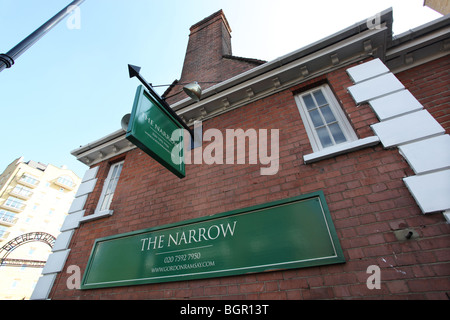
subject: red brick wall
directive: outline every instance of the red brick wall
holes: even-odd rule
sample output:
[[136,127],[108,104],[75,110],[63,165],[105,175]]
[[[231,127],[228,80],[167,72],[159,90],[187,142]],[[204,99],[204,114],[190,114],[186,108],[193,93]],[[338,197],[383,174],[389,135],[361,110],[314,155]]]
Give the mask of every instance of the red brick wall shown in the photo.
[[450,131],[450,56],[447,56],[419,66],[397,74],[396,75],[403,84],[436,119],[444,128],[449,135]]
[[[83,291],[66,289],[67,274],[63,271],[58,276],[50,296],[54,299],[182,299],[186,298],[241,299],[396,299],[403,298],[426,299],[446,299],[450,287],[449,276],[450,272],[449,227],[441,214],[423,216],[401,179],[414,173],[395,149],[385,150],[379,145],[307,165],[303,161],[303,155],[311,153],[312,149],[298,111],[293,94],[327,80],[336,95],[356,132],[360,138],[372,135],[369,125],[378,121],[368,105],[356,106],[346,90],[352,84],[344,68],[273,95],[204,122],[204,130],[218,127],[224,134],[226,129],[280,129],[280,170],[275,176],[260,176],[260,165],[187,165],[187,178],[180,180],[138,149],[128,152],[112,205],[114,213],[111,217],[83,224],[76,231],[71,243],[71,252],[65,266],[78,265],[84,273],[95,239],[102,237],[149,228],[292,197],[320,190],[324,192],[346,260],[345,264],[210,279]],[[99,182],[88,200],[87,212],[92,213],[96,206],[109,163],[100,163]],[[370,264],[381,267],[381,290],[369,290],[365,284],[369,276],[366,272]],[[412,227],[420,238],[407,241],[398,241],[393,231]]]

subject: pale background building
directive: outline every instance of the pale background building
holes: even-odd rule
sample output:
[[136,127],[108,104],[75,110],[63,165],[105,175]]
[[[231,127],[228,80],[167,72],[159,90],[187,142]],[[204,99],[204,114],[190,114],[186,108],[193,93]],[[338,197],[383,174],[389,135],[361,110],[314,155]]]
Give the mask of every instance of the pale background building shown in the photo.
[[424,0],[424,5],[429,7],[440,13],[444,15],[446,15],[450,13],[450,0]]
[[60,229],[76,193],[81,180],[74,172],[64,167],[59,168],[51,164],[47,165],[33,161],[24,162],[22,157],[13,161],[0,176],[0,299],[29,299],[40,275],[56,238],[60,234]]

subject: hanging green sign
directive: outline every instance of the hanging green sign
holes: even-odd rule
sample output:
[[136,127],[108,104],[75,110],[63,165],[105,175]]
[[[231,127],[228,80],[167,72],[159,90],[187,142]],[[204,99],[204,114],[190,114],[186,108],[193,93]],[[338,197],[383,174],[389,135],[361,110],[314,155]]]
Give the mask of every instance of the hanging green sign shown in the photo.
[[345,261],[322,191],[307,195],[207,217],[100,239],[96,240],[84,275],[81,288],[88,289],[209,278],[275,270],[307,267],[339,263],[344,263]]
[[126,134],[126,138],[173,173],[180,178],[185,178],[185,164],[183,150],[184,143],[183,140],[183,135],[176,135],[177,141],[173,140],[173,133],[179,129],[183,130],[183,126],[167,112],[158,100],[158,98],[153,96],[141,85],[137,90],[132,112]]

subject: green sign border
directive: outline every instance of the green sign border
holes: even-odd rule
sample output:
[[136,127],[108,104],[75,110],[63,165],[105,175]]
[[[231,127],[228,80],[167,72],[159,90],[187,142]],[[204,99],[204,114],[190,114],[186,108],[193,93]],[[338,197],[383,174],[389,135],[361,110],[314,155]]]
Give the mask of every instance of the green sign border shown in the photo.
[[[319,191],[305,195],[264,204],[205,217],[199,218],[147,229],[96,239],[84,274],[81,286],[82,290],[147,284],[210,278],[215,278],[219,277],[271,271],[289,269],[301,268],[334,264],[345,263],[345,258],[336,233],[324,195],[322,191]],[[251,266],[229,270],[221,270],[210,272],[203,272],[189,273],[176,275],[160,276],[149,278],[109,281],[91,284],[87,283],[97,248],[100,243],[132,236],[179,227],[201,222],[205,222],[227,217],[227,218],[238,215],[247,214],[282,205],[298,202],[302,200],[313,200],[318,199],[320,204],[328,232],[335,255],[326,257],[320,257],[312,259],[305,259],[297,261],[287,261],[280,263],[258,266]]]
[[[141,107],[144,98],[150,100],[153,105],[157,107],[159,111],[165,115],[168,121],[172,123],[176,127],[180,129],[184,129],[182,125],[168,112],[164,108],[159,101],[158,97],[152,96],[141,84],[137,89],[134,102],[126,135],[126,139],[131,142],[166,168],[180,178],[184,178],[186,175],[184,158],[181,160],[179,165],[174,164],[171,159],[171,154],[161,155],[156,152],[152,149],[154,143],[150,141],[146,143],[137,133],[138,127],[138,116],[141,111]],[[184,138],[182,135],[180,144],[183,149],[182,152],[184,157]]]

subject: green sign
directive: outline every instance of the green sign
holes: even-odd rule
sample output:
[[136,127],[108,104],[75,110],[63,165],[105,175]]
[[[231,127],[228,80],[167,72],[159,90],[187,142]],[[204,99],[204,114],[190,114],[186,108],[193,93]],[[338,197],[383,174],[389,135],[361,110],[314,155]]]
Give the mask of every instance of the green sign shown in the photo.
[[[185,178],[184,149],[183,134],[173,135],[176,130],[183,129],[182,125],[167,112],[162,106],[157,97],[152,97],[149,92],[145,90],[143,86],[139,86],[137,90],[132,112],[126,135],[126,138],[165,167],[180,178]],[[176,136],[177,142],[172,138]]]
[[275,270],[308,267],[346,262],[343,255],[322,191],[312,194],[266,204],[175,224],[113,236],[96,240],[82,282],[81,289],[89,289],[187,280],[227,276]]

